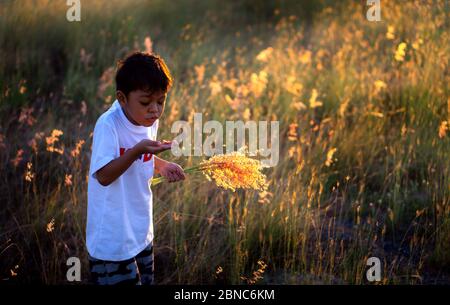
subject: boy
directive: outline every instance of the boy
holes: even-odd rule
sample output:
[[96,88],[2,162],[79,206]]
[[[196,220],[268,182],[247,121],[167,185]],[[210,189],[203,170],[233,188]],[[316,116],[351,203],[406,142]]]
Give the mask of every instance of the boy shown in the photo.
[[164,60],[158,56],[146,53],[136,52],[119,62],[116,77],[116,93],[117,99],[110,108],[97,120],[93,135],[92,153],[89,173],[87,222],[86,235],[92,281],[97,284],[153,284],[153,232],[152,193],[147,182],[157,171],[171,182],[183,180],[185,176],[182,168],[178,165],[159,158],[154,154],[171,149],[171,142],[156,140],[159,119],[163,112],[167,93],[172,84],[172,78]]

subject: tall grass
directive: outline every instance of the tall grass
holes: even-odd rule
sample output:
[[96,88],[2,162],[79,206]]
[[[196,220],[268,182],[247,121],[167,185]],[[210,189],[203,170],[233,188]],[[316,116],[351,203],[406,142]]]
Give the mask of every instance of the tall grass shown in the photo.
[[[205,283],[366,284],[367,257],[378,256],[383,263],[382,284],[448,283],[450,274],[449,151],[449,7],[446,1],[383,2],[382,22],[367,22],[363,5],[352,1],[281,1],[272,3],[248,1],[225,4],[220,1],[176,1],[96,1],[82,2],[82,23],[68,23],[65,19],[66,5],[54,1],[8,1],[0,3],[0,69],[0,115],[1,211],[0,252],[0,272],[2,279],[19,282],[65,283],[66,259],[71,256],[81,257],[85,282],[88,275],[86,251],[84,245],[87,180],[92,132],[95,120],[114,100],[114,62],[131,50],[143,49],[145,37],[151,37],[155,51],[165,57],[175,77],[176,83],[169,96],[159,133],[161,138],[171,138],[170,127],[175,120],[192,120],[193,112],[202,112],[205,120],[280,120],[280,163],[267,171],[269,192],[238,191],[234,193],[218,189],[196,175],[181,184],[161,184],[154,188],[156,279],[159,284],[186,283]],[[188,167],[199,162],[195,157],[175,159],[167,153],[162,156]],[[400,43],[407,43],[404,57],[399,50]],[[62,135],[52,134],[53,129],[62,130]]]

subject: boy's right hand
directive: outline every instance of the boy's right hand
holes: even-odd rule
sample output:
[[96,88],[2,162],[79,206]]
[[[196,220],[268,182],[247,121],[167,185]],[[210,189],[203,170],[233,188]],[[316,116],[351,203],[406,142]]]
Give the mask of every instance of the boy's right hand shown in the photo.
[[148,153],[155,154],[171,149],[172,142],[170,141],[162,141],[164,142],[150,140],[148,139],[144,139],[134,146],[135,151],[140,155],[141,154]]
[[170,141],[154,141],[147,139],[145,139],[136,144],[132,149],[128,150],[123,154],[119,157],[113,160],[104,166],[96,172],[96,177],[101,185],[106,186],[110,185],[114,181],[127,170],[130,166],[140,155],[149,153],[156,154],[171,148],[172,142]]

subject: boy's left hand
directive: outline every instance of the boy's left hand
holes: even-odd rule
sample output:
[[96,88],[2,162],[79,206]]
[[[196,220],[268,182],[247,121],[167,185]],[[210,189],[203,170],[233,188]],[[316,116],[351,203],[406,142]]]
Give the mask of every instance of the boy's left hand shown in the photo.
[[182,167],[175,163],[169,162],[168,162],[159,168],[159,170],[160,174],[168,179],[169,182],[175,182],[180,181],[185,179],[185,175],[184,171]]

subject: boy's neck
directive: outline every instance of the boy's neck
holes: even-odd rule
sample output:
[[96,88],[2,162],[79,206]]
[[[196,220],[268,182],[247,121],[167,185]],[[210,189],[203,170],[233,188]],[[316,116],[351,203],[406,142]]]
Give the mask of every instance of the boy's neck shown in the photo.
[[121,105],[121,109],[125,116],[128,120],[128,121],[134,125],[138,126],[142,126],[140,125],[129,116],[124,108]]

